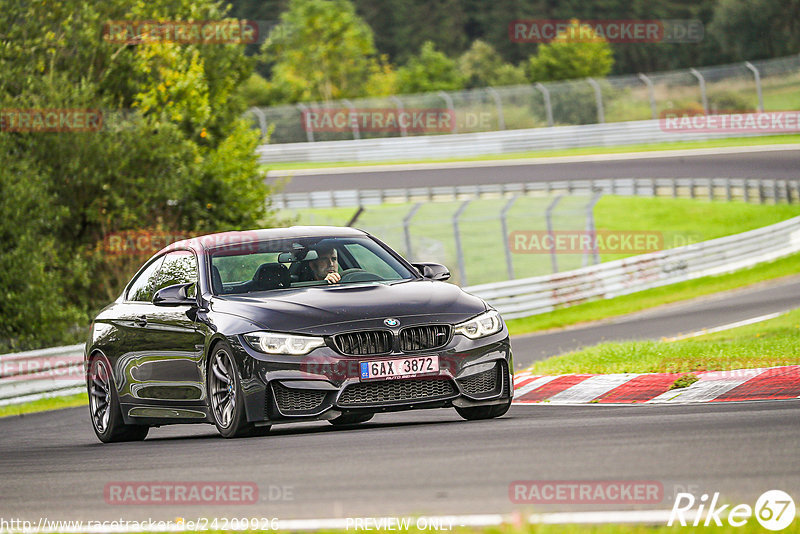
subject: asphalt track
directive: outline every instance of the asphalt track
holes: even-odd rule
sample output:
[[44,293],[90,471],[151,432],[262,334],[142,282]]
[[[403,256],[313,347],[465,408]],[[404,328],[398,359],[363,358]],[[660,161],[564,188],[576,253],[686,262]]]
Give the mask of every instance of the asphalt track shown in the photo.
[[[760,493],[775,488],[800,496],[800,466],[797,445],[800,440],[800,400],[670,406],[514,406],[505,417],[492,421],[463,422],[452,409],[381,415],[355,429],[336,429],[324,422],[275,427],[268,437],[224,441],[209,425],[155,428],[144,443],[101,445],[92,433],[86,407],[0,419],[0,518],[40,519],[133,520],[208,517],[261,517],[285,519],[424,514],[507,513],[520,508],[509,500],[509,485],[516,480],[654,480],[664,487],[659,503],[643,505],[557,504],[522,508],[536,511],[645,508],[670,510],[676,491],[720,492],[725,502],[753,504]],[[663,308],[622,321],[596,326],[593,334],[578,338],[579,329],[560,332],[562,346],[635,335],[660,337],[797,306],[800,281],[796,278],[751,289]],[[118,505],[105,502],[105,484],[130,481],[223,481],[256,483],[261,500],[255,505]],[[541,349],[543,342],[513,342],[517,362],[530,347]],[[552,333],[526,340],[556,339]]]
[[710,150],[629,154],[588,157],[575,157],[544,159],[519,163],[510,161],[469,163],[449,168],[427,168],[435,165],[403,170],[373,170],[369,167],[332,170],[314,170],[312,174],[304,174],[300,171],[285,171],[295,175],[283,189],[283,193],[356,189],[406,188],[435,186],[472,185],[582,179],[627,178],[710,178],[797,179],[800,166],[800,150],[795,146],[787,148],[742,147],[734,150],[728,149],[712,154]]

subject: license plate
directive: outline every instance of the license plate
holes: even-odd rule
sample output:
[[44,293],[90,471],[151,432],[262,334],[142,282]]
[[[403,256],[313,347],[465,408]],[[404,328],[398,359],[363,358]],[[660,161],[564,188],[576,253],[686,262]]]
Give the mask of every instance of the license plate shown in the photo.
[[381,378],[386,379],[390,379],[411,377],[423,374],[435,373],[439,371],[439,363],[438,356],[423,356],[417,357],[365,362],[360,362],[360,379],[367,380]]

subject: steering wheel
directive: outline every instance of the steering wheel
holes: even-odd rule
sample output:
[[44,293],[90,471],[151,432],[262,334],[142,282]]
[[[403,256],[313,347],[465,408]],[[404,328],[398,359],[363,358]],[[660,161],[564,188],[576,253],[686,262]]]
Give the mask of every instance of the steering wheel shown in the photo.
[[340,282],[353,282],[376,281],[382,280],[382,278],[375,274],[359,268],[353,268],[342,271]]

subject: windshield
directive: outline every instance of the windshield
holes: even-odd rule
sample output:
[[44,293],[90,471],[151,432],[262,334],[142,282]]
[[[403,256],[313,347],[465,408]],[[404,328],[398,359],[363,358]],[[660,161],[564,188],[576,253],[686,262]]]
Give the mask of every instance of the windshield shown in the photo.
[[313,238],[279,239],[248,243],[217,249],[211,253],[211,285],[215,294],[236,294],[287,289],[299,287],[371,282],[376,283],[389,282],[415,278],[415,274],[411,272],[391,254],[371,238],[365,237],[336,238],[332,237]]

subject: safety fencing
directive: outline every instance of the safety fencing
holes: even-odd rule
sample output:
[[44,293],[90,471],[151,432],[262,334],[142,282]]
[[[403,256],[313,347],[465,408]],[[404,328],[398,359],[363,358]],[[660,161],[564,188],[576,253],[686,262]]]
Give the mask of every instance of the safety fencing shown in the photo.
[[36,400],[43,398],[78,393],[86,390],[86,381],[84,367],[84,344],[73,345],[0,355],[0,405]]
[[758,132],[724,129],[695,131],[676,129],[665,129],[661,120],[643,120],[602,124],[595,124],[457,134],[331,141],[272,144],[264,144],[256,148],[260,163],[265,164],[285,162],[357,162],[419,160],[506,154],[543,150],[557,150],[573,148],[688,141],[700,141],[733,137],[745,137],[783,133],[768,129]]
[[604,263],[567,272],[536,277],[468,287],[464,289],[488,301],[507,319],[523,317],[542,313],[596,299],[606,299],[678,282],[742,269],[800,251],[800,216],[786,221],[740,234],[692,244],[685,246]]
[[617,179],[542,181],[519,183],[403,188],[334,190],[290,193],[275,193],[270,196],[271,207],[278,209],[293,209],[351,207],[398,203],[437,202],[449,202],[461,200],[521,196],[544,196],[564,194],[592,194],[596,193],[627,196],[702,198],[713,200],[740,200],[758,203],[792,203],[800,201],[800,178],[793,180],[780,180],[729,178],[621,178]]
[[[463,149],[465,143],[475,143],[468,153],[472,155],[490,150],[506,149],[503,139],[523,147],[515,150],[527,150],[539,147],[584,146],[574,143],[605,141],[609,143],[646,139],[647,134],[665,140],[655,120],[677,110],[709,114],[756,111],[787,111],[793,104],[785,95],[800,86],[800,54],[786,57],[732,64],[653,73],[506,86],[310,103],[250,109],[249,115],[271,145],[308,143],[305,153],[298,146],[264,149],[261,153],[271,161],[288,161],[292,157],[291,161],[341,161],[337,159],[317,159],[337,156],[334,147],[339,147],[351,160],[369,160],[373,149],[387,157],[400,153],[404,159],[419,157],[423,152],[434,151],[433,157],[442,157],[446,148]],[[645,121],[639,126],[616,125],[612,128],[586,129],[559,129],[566,126]],[[451,134],[485,133],[517,130],[516,136],[455,137]],[[388,144],[355,143],[325,146],[325,142],[347,140],[365,141],[371,139],[390,139]],[[419,145],[396,138],[442,137],[437,143]],[[347,146],[361,146],[360,158],[353,158],[353,151],[344,151]],[[535,136],[531,144],[520,143],[518,137]],[[402,121],[409,117],[436,119],[432,121]],[[550,135],[556,138],[547,146]],[[569,139],[579,131],[578,139]],[[533,129],[543,130],[537,136]]]

